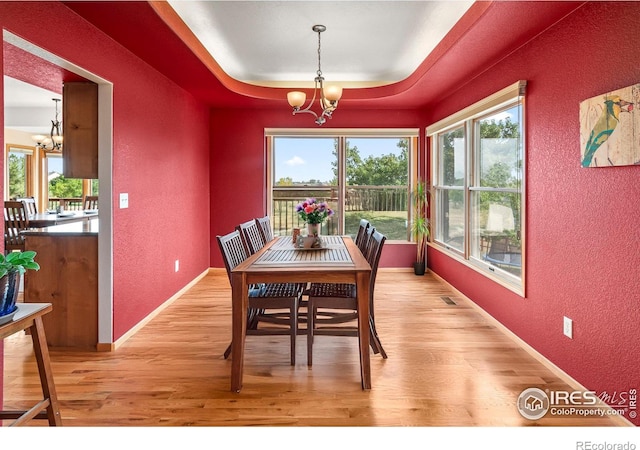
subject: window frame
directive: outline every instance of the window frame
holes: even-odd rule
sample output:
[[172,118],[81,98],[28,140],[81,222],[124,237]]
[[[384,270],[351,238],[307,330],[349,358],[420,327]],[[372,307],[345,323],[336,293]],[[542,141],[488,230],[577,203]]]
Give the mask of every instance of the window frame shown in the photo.
[[[408,164],[409,168],[408,179],[408,192],[414,187],[418,180],[418,176],[420,160],[419,155],[420,128],[395,128],[391,129],[365,128],[352,129],[344,128],[319,129],[315,128],[265,128],[264,132],[265,142],[265,174],[266,194],[265,203],[267,214],[272,215],[273,195],[273,182],[274,160],[273,155],[274,139],[278,137],[332,138],[338,139],[338,190],[339,196],[342,200],[338,208],[339,219],[338,228],[340,233],[344,233],[345,225],[345,207],[344,202],[346,194],[346,141],[351,138],[409,138]],[[407,240],[388,240],[387,243],[405,243],[413,241],[409,227],[407,227]],[[407,210],[409,224],[411,219],[412,209],[408,203]]]
[[[431,246],[523,297],[526,293],[526,229],[526,138],[525,101],[526,81],[521,80],[480,101],[426,128],[426,137],[430,143],[431,153],[432,199],[430,211],[433,225]],[[475,194],[486,191],[515,193],[520,196],[520,218],[519,227],[521,247],[521,264],[519,277],[481,259],[475,255],[473,245],[478,243],[480,228],[474,224],[479,214],[471,210],[475,207]],[[476,130],[476,125],[484,119],[518,105],[519,109],[520,154],[519,191],[512,188],[488,188],[480,186],[479,173],[480,137]],[[457,249],[436,238],[442,225],[441,212],[441,193],[453,189],[464,191],[464,235],[462,249]],[[459,128],[464,127],[465,166],[463,187],[443,185],[442,151],[440,144],[440,136]]]
[[25,196],[28,197],[33,196],[36,191],[37,179],[36,162],[36,151],[35,147],[16,144],[5,144],[5,200],[9,199],[10,191],[9,193],[10,176],[9,157],[10,153],[21,153],[25,155]]

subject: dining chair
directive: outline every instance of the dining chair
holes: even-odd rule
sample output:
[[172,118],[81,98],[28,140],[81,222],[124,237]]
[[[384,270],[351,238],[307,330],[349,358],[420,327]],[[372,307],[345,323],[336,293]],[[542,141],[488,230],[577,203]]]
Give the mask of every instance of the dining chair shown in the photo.
[[366,219],[361,219],[359,225],[358,231],[354,242],[364,255],[364,242],[366,237],[366,233],[370,226],[370,222]]
[[363,233],[363,237],[358,247],[361,251],[364,257],[367,258],[369,253],[372,242],[372,235],[376,232],[376,228],[370,223]]
[[256,218],[255,220],[263,237],[265,243],[269,242],[274,239],[273,232],[271,226],[270,218],[267,214],[266,216],[260,218]]
[[[290,364],[295,366],[296,346],[296,338],[298,331],[298,314],[299,302],[306,283],[261,283],[249,287],[248,309],[246,335],[290,335]],[[249,257],[239,231],[236,230],[223,236],[218,235],[217,239],[230,282],[232,269]],[[231,343],[223,354],[226,360],[231,352]],[[261,323],[271,324],[271,326],[260,327]]]
[[240,224],[235,229],[240,233],[242,241],[248,254],[251,255],[255,253],[263,247],[266,243],[255,220],[251,220]]
[[20,201],[24,203],[28,216],[32,216],[38,213],[37,205],[36,201],[34,197],[22,197],[20,198],[16,198],[16,201]]
[[26,251],[25,250],[24,236],[20,233],[29,228],[29,221],[26,207],[24,202],[20,201],[4,201],[4,208],[5,232],[5,254],[14,250]]
[[[358,319],[356,285],[348,283],[311,283],[308,293],[307,334],[307,365],[312,366],[312,354],[315,335],[350,336],[358,336],[358,329],[357,325]],[[369,316],[370,344],[375,354],[380,353],[385,360],[387,355],[382,345],[375,326],[374,297],[374,289],[378,266],[383,247],[387,237],[375,230],[371,235],[371,240],[368,250],[367,260],[371,267],[369,290]]]
[[98,208],[98,196],[85,196],[83,204],[83,209],[86,210],[97,210]]

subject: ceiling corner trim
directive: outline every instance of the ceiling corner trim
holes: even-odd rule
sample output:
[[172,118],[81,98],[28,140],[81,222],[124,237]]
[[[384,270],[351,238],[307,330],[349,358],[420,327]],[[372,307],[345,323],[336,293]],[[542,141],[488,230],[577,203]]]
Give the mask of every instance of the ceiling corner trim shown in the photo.
[[183,42],[226,88],[237,94],[255,98],[265,99],[286,100],[286,90],[279,88],[276,89],[257,86],[242,82],[228,75],[217,62],[209,53],[198,39],[170,5],[167,1],[153,1],[148,3],[160,18]]
[[[238,80],[228,74],[208,51],[183,20],[167,1],[150,1],[149,5],[158,16],[194,54],[221,83],[225,87],[236,94],[252,98],[267,100],[280,100],[285,102],[289,88],[273,86],[256,85]],[[351,100],[373,100],[392,97],[403,93],[415,84],[418,79],[424,75],[425,70],[417,74],[413,74],[404,80],[380,86],[364,87],[345,87],[341,102],[347,102]],[[312,88],[302,90],[311,92]]]

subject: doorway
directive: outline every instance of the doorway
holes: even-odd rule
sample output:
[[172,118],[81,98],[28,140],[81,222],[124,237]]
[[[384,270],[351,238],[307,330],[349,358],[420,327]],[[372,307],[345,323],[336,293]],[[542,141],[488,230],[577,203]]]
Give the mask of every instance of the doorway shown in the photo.
[[[98,176],[100,188],[99,208],[98,261],[98,340],[99,346],[113,343],[113,251],[112,164],[113,144],[112,139],[113,117],[113,85],[108,81],[37,46],[3,29],[3,41],[8,43],[26,53],[77,75],[98,85],[98,133],[99,137],[98,150],[99,171]],[[5,54],[5,66],[8,56]]]

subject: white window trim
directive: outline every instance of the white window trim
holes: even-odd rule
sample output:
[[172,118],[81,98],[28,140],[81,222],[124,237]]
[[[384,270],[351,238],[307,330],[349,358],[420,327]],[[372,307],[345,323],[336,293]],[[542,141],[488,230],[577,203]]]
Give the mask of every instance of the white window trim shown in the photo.
[[[264,140],[265,146],[264,150],[266,195],[265,196],[265,209],[270,216],[272,214],[273,170],[273,137],[334,137],[340,140],[339,151],[339,172],[341,177],[344,170],[344,160],[343,155],[345,139],[349,137],[378,138],[415,138],[415,148],[409,154],[409,187],[413,186],[417,183],[420,164],[420,128],[326,128],[322,129],[314,128],[264,128]],[[387,240],[388,244],[405,244],[412,241],[408,240]],[[345,195],[345,186],[339,186],[343,199]],[[344,222],[344,213],[340,215]],[[411,208],[408,213],[411,214]]]
[[[465,195],[465,241],[464,252],[435,243],[430,243],[432,249],[439,251],[523,297],[526,296],[526,175],[526,145],[525,147],[522,164],[522,174],[523,172],[521,206],[522,262],[521,275],[519,279],[498,273],[488,264],[475,258],[470,255],[469,223],[470,191],[468,171],[473,170],[471,155],[467,154],[465,181],[464,185]],[[431,162],[432,180],[435,180],[434,175],[439,168],[436,135],[458,127],[475,119],[485,116],[492,110],[500,109],[504,105],[511,103],[520,97],[523,101],[522,114],[523,121],[525,116],[524,99],[527,84],[526,80],[521,80],[433,124],[426,128],[426,137],[431,141]],[[436,214],[435,201],[431,201],[431,213],[432,221]],[[525,133],[526,127],[522,127],[522,142],[526,144]],[[466,139],[470,139],[470,131],[466,126],[465,131]]]
[[488,109],[492,109],[510,101],[519,96],[524,96],[527,82],[525,80],[521,80],[471,105],[466,108],[443,119],[427,127],[426,130],[427,137],[431,137],[434,134],[442,132],[446,129],[457,125],[470,119],[486,115]]

